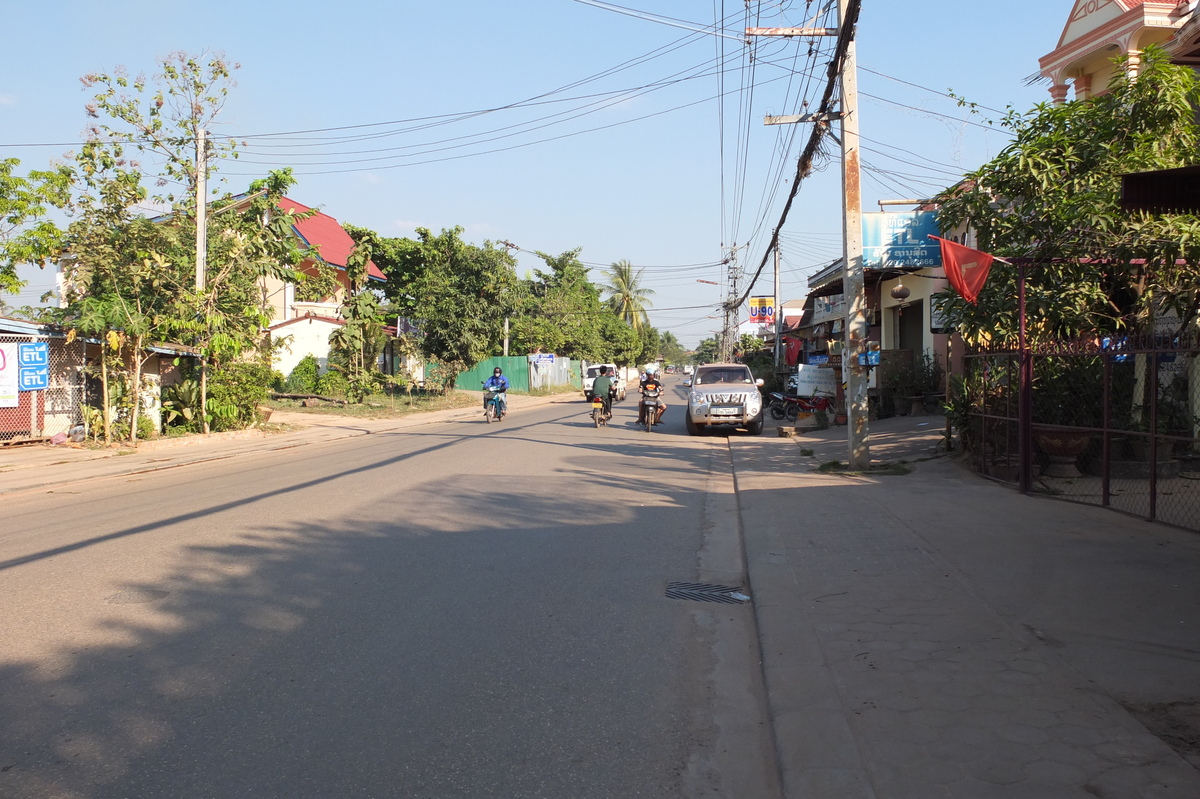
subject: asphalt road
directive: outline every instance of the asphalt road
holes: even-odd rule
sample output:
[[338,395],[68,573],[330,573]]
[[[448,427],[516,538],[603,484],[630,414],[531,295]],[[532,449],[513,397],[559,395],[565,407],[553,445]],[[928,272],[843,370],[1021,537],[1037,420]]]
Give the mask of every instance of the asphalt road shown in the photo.
[[648,434],[633,427],[634,401],[618,404],[612,428],[593,430],[583,401],[545,405],[489,426],[480,420],[453,422],[4,499],[0,520],[0,797],[575,797],[774,796],[778,787],[750,608],[665,599],[668,580],[739,579],[742,567],[727,443],[721,436],[685,436],[677,387],[664,427]]

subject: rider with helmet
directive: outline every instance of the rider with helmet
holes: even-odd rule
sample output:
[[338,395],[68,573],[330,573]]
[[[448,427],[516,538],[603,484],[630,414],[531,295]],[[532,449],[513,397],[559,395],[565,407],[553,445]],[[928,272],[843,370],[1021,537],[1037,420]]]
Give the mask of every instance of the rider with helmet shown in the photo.
[[[658,365],[652,363],[646,367],[645,375],[638,390],[644,395],[649,391],[658,391],[658,411],[654,423],[659,424],[667,406],[662,398],[662,385],[658,377]],[[638,425],[646,425],[646,414],[644,398],[639,404],[639,412]]]
[[507,414],[506,392],[509,387],[509,382],[503,374],[501,367],[497,366],[493,371],[493,375],[484,382],[484,390],[498,393],[498,412],[501,419]]

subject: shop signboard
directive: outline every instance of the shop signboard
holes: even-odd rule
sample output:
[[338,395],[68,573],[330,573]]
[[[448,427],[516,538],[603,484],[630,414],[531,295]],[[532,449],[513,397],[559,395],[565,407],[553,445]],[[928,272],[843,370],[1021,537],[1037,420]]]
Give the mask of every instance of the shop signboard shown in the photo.
[[773,326],[775,322],[775,297],[751,297],[749,300],[750,322],[756,324],[767,326]]
[[799,396],[814,396],[819,395],[832,396],[836,394],[837,386],[834,370],[813,364],[797,365],[797,372],[795,376],[795,387],[792,392]]
[[863,264],[865,269],[912,268],[934,268],[942,266],[940,247],[937,241],[928,238],[929,235],[940,235],[936,210],[903,213],[891,212],[871,212],[862,214],[863,242]]

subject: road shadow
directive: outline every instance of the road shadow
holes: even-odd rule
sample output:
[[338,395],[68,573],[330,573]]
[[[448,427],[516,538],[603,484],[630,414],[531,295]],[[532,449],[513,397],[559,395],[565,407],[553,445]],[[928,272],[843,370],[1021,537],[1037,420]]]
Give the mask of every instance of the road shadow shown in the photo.
[[[661,597],[665,580],[691,578],[701,533],[676,522],[703,504],[703,485],[669,489],[586,462],[570,474],[582,490],[565,493],[516,475],[396,485],[378,496],[378,514],[331,519],[318,502],[307,521],[263,522],[295,505],[301,490],[332,497],[351,478],[454,443],[427,432],[413,452],[268,491],[244,491],[189,514],[160,514],[151,522],[100,532],[82,546],[151,534],[184,541],[220,526],[219,542],[179,546],[173,567],[160,580],[126,581],[105,597],[97,621],[111,643],[61,648],[35,660],[6,659],[0,670],[0,794],[7,797],[328,796],[677,796],[689,738],[708,734],[692,717],[703,690],[704,661],[687,607]],[[77,552],[78,547],[60,547],[39,557]],[[698,465],[675,464],[681,474]]]

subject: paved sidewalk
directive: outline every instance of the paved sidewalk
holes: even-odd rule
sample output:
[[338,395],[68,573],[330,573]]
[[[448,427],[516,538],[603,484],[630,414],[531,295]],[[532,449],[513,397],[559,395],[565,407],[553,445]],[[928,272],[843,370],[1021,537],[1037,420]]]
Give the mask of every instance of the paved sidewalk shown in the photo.
[[[749,584],[755,606],[785,794],[790,799],[919,799],[1200,797],[1200,772],[1141,722],[1163,729],[1180,720],[1171,713],[1196,713],[1200,674],[1200,537],[1093,508],[1022,495],[969,474],[952,456],[915,463],[908,475],[863,477],[819,474],[813,469],[824,460],[846,460],[845,427],[792,438],[731,436],[743,522]],[[872,424],[873,454],[891,461],[930,458],[944,428],[941,417],[901,417]],[[1195,745],[1199,728],[1174,730]]]
[[[102,479],[143,473],[257,453],[282,450],[318,443],[397,430],[445,421],[483,417],[479,406],[411,414],[400,418],[365,419],[329,414],[274,411],[270,422],[293,428],[283,432],[249,430],[170,439],[157,439],[141,443],[135,451],[125,448],[96,449],[40,444],[0,449],[0,496],[51,489],[85,480]],[[579,393],[575,392],[549,396],[510,395],[509,410],[518,414],[524,409],[555,402],[579,402]]]

